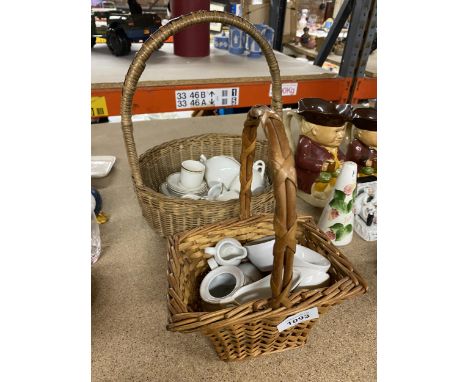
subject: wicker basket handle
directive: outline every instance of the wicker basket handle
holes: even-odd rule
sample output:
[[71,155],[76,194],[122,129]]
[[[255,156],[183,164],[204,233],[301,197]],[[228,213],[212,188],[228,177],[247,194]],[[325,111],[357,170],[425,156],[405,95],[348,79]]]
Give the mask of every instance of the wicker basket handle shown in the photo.
[[259,45],[267,61],[272,79],[272,107],[276,112],[281,113],[282,108],[281,93],[281,84],[279,67],[275,56],[272,49],[267,41],[255,27],[255,26],[242,18],[225,12],[209,11],[198,11],[175,18],[152,34],[144,44],[135,56],[130,66],[126,76],[122,91],[121,105],[122,129],[133,180],[137,187],[142,187],[143,183],[133,133],[133,125],[131,120],[133,99],[137,86],[138,81],[144,70],[146,62],[154,51],[160,48],[167,38],[184,29],[193,25],[202,23],[211,22],[223,23],[234,26],[242,30],[251,36]]
[[290,307],[289,293],[292,281],[293,271],[293,262],[296,245],[296,227],[297,223],[296,204],[296,190],[297,186],[293,152],[290,147],[281,117],[265,106],[256,106],[249,111],[244,127],[242,138],[241,167],[240,172],[241,189],[240,196],[240,209],[241,219],[247,219],[250,215],[252,171],[258,125],[262,123],[269,145],[269,163],[273,168],[273,187],[276,201],[274,219],[275,243],[273,251],[274,259],[271,281],[272,298],[271,305],[274,309],[283,306]]

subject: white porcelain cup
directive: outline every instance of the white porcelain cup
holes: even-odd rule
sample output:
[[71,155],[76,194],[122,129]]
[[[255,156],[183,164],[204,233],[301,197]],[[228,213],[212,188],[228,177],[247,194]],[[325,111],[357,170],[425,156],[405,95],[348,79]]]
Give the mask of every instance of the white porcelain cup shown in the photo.
[[192,189],[197,187],[201,185],[203,181],[205,173],[205,165],[199,161],[191,160],[184,160],[181,165],[180,178],[180,182],[182,186],[188,189]]
[[235,239],[231,238],[226,238],[221,240],[217,243],[215,247],[208,247],[204,249],[204,252],[212,257],[208,259],[208,264],[212,270],[221,265],[231,265],[236,266],[240,264],[242,260],[247,257],[247,250],[242,246],[240,242]]
[[[253,168],[251,188],[251,191],[257,193],[261,190],[263,190],[265,182],[264,178],[266,167],[265,161],[259,160],[253,163]],[[229,190],[239,193],[241,188],[239,175],[234,178],[229,186]]]
[[219,196],[223,193],[224,189],[224,187],[223,183],[219,182],[220,183],[216,183],[210,187],[209,191],[208,189],[207,198],[209,200],[217,200]]

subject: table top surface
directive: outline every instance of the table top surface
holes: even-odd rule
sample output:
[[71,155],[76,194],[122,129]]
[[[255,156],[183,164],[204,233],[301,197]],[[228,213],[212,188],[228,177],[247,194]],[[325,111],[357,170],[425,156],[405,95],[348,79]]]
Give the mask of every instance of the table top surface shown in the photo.
[[[369,284],[369,292],[332,308],[318,320],[311,330],[309,340],[303,348],[242,362],[228,363],[219,361],[209,342],[200,333],[186,334],[171,333],[166,330],[167,317],[166,296],[167,291],[166,270],[166,239],[156,236],[143,217],[133,188],[120,123],[92,125],[92,155],[114,155],[117,159],[108,177],[92,179],[92,184],[101,193],[104,212],[110,219],[100,227],[103,251],[99,260],[92,267],[92,380],[100,381],[154,380],[156,374],[161,381],[185,381],[189,374],[192,381],[237,380],[247,381],[274,380],[281,374],[285,380],[326,382],[351,381],[376,381],[376,242],[366,242],[355,233],[351,244],[339,248]],[[245,115],[237,115],[134,122],[135,141],[139,154],[152,147],[173,139],[211,132],[241,134]],[[298,213],[318,217],[321,211],[297,199]],[[263,130],[258,129],[259,140],[264,138]]]
[[[155,86],[196,84],[270,81],[271,77],[265,57],[253,58],[231,54],[226,50],[212,48],[208,57],[194,58],[179,57],[173,54],[173,44],[165,43],[160,50],[154,52],[148,60],[139,82],[138,86]],[[135,54],[143,44],[132,44],[132,52],[128,56],[118,57],[113,56],[105,44],[96,44],[91,51],[91,77],[92,89],[121,87]],[[335,74],[306,62],[299,61],[280,52],[275,51],[282,80],[300,80],[330,78],[335,78]]]
[[[303,54],[309,57],[314,58],[316,57],[318,53],[316,49],[309,49],[302,46],[299,44],[287,43],[283,45],[300,54]],[[369,55],[368,61],[366,67],[365,74],[371,77],[377,77],[377,52],[375,51]],[[327,57],[326,61],[337,65],[341,65],[342,56],[335,54],[331,52]]]

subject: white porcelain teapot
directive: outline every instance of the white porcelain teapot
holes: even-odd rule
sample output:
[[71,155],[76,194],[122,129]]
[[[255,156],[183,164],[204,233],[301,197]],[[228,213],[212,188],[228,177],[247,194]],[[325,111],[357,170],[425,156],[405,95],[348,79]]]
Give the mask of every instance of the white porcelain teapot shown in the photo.
[[214,156],[208,159],[203,154],[200,156],[200,160],[205,166],[205,179],[210,187],[214,186],[217,183],[223,183],[226,188],[229,188],[229,186],[235,177],[239,175],[240,171],[240,164],[235,158],[228,156]]

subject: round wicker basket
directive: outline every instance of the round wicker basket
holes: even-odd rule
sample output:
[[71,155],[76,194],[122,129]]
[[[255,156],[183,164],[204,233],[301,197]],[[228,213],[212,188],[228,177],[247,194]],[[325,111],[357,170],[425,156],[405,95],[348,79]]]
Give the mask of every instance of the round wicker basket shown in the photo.
[[[280,114],[282,109],[281,94],[281,82],[278,64],[272,49],[267,41],[255,27],[246,20],[228,13],[211,11],[198,11],[174,19],[151,35],[135,56],[126,76],[123,88],[121,103],[122,129],[135,189],[144,217],[159,235],[167,236],[200,226],[239,216],[239,200],[216,202],[201,200],[197,201],[166,196],[159,192],[159,187],[169,174],[180,170],[180,163],[186,159],[198,160],[201,153],[208,157],[216,155],[229,155],[239,159],[241,148],[241,137],[221,134],[209,134],[175,140],[152,148],[139,157],[137,152],[133,135],[132,110],[133,99],[139,79],[151,54],[161,46],[167,38],[192,25],[209,22],[219,22],[241,28],[258,43],[268,64],[272,78],[272,108]],[[264,193],[252,197],[251,213],[255,215],[272,212],[274,207],[273,189],[269,186]],[[266,142],[258,142],[255,159],[263,159],[269,168]]]
[[[173,233],[182,231],[224,220],[231,217],[239,216],[240,208],[238,200],[222,201],[212,201],[183,199],[167,196],[159,192],[160,185],[165,182],[168,175],[180,170],[181,162],[188,159],[198,160],[202,153],[207,157],[219,155],[229,155],[240,161],[241,145],[241,136],[222,134],[207,134],[170,141],[150,149],[140,156],[139,163],[143,182],[147,189],[140,196],[142,210],[144,216],[153,228],[160,234],[167,236]],[[269,183],[264,193],[253,197],[251,207],[254,214],[269,213],[274,210],[274,198],[272,188]],[[256,148],[255,158],[267,162],[268,156],[268,147],[266,141],[260,141]],[[271,169],[268,165],[267,170],[268,179],[271,179]]]

